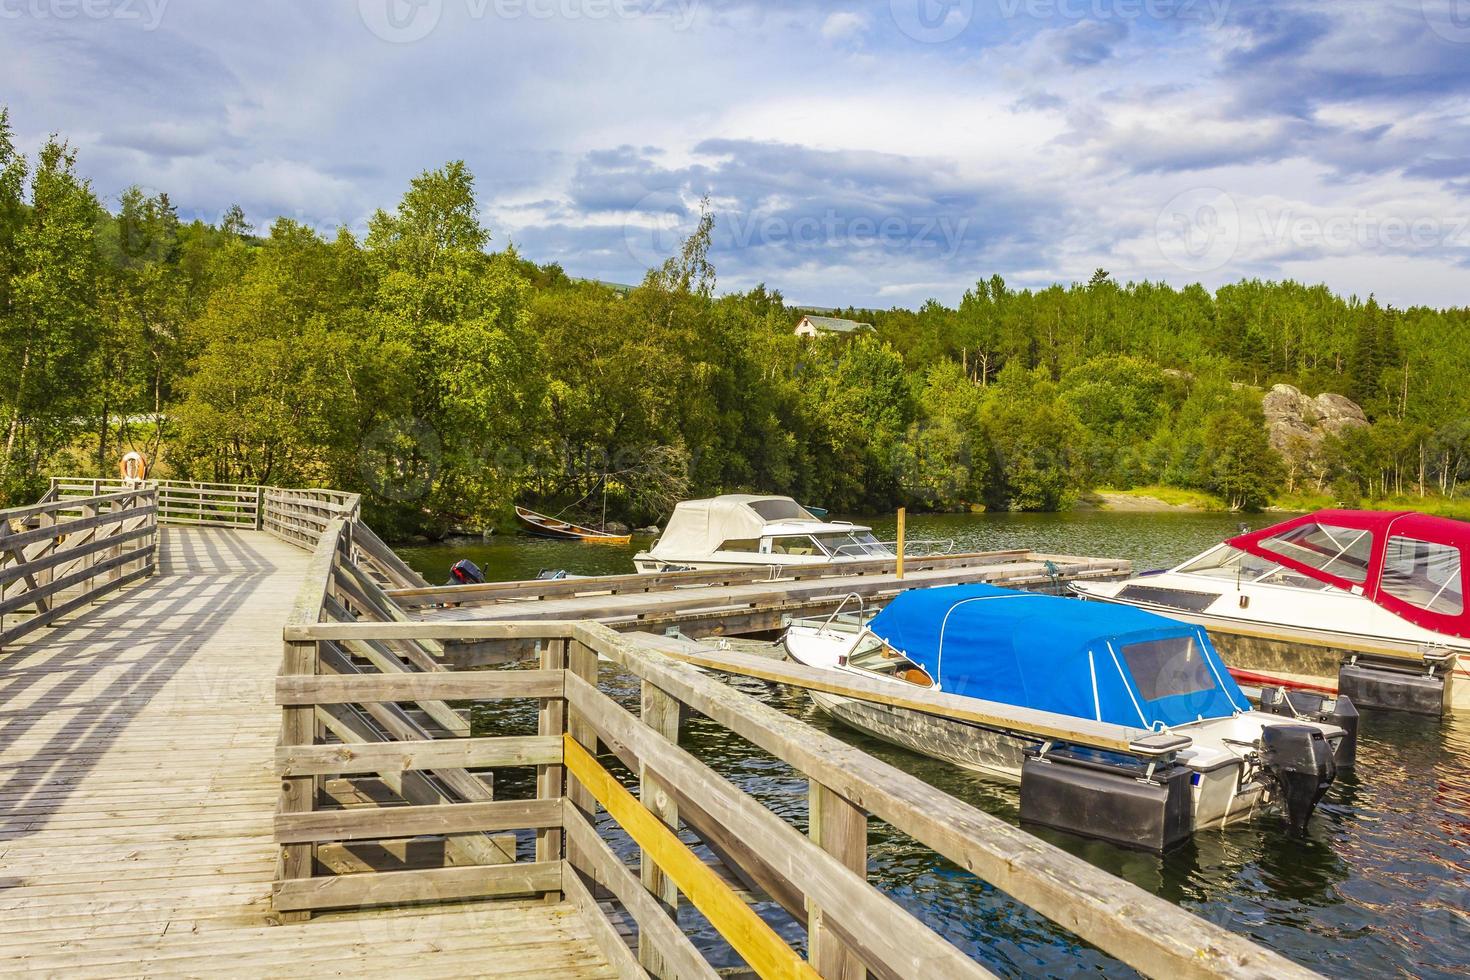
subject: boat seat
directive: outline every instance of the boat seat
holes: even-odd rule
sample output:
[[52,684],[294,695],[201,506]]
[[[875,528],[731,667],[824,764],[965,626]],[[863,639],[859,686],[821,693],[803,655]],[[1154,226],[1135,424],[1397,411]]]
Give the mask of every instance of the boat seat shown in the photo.
[[898,675],[902,680],[914,684],[926,687],[932,687],[933,683],[932,678],[921,668],[914,667],[901,671]]

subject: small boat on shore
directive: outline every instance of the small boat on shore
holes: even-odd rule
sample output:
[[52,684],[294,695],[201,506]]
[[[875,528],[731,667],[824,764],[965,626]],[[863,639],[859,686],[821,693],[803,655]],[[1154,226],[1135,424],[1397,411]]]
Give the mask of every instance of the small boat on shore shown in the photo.
[[1323,510],[1231,538],[1172,569],[1113,582],[1073,582],[1071,590],[1086,599],[1133,606],[1206,627],[1237,679],[1249,684],[1275,684],[1350,696],[1357,705],[1436,715],[1450,709],[1470,709],[1470,611],[1464,601],[1470,585],[1470,523],[1415,513]]
[[[1292,828],[1300,833],[1339,769],[1355,765],[1357,715],[1348,698],[1313,705],[1315,720],[1298,715],[1290,698],[1275,699],[1278,713],[1253,710],[1212,647],[1203,629],[1138,610],[982,585],[963,585],[904,591],[869,621],[810,620],[794,622],[782,640],[791,659],[808,667],[973,699],[978,704],[1018,706],[1006,728],[988,727],[950,717],[817,691],[808,692],[815,705],[845,723],[897,745],[974,770],[988,777],[1021,784],[1021,819],[1136,848],[1160,851],[1196,832],[1245,820],[1266,804],[1283,809]],[[1087,733],[1101,723],[1126,734],[1129,746],[1167,742],[1167,752],[1135,756],[1088,747]],[[1077,743],[1068,744],[1053,733],[1070,721]]]
[[546,516],[517,505],[514,512],[525,533],[538,537],[561,540],[578,540],[596,543],[619,544],[628,544],[631,540],[631,534],[614,534],[601,530],[576,524]]

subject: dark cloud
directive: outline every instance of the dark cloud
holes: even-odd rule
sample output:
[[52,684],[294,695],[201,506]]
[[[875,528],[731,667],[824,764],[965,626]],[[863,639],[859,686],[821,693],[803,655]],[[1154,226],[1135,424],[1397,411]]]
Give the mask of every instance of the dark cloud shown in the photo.
[[[1037,193],[1020,178],[966,177],[943,161],[870,151],[826,150],[774,142],[710,139],[696,145],[694,162],[668,167],[655,156],[626,147],[588,152],[577,165],[570,206],[585,211],[583,224],[564,219],[554,224],[528,226],[514,236],[528,250],[545,249],[550,256],[592,263],[588,276],[635,282],[649,265],[671,251],[694,224],[697,199],[709,195],[717,218],[712,256],[726,282],[780,281],[791,268],[823,269],[838,282],[851,275],[870,281],[850,284],[871,298],[879,285],[871,276],[894,278],[906,269],[934,279],[961,281],[987,270],[1015,268],[1045,261],[1047,250],[1071,223],[1070,207],[1058,195]],[[613,209],[633,212],[624,225],[613,231],[598,215]]]
[[1058,32],[1053,39],[1053,48],[1062,64],[1078,68],[1090,68],[1101,64],[1113,58],[1116,48],[1128,37],[1128,24],[1121,20],[1115,19],[1103,21],[1083,21]]

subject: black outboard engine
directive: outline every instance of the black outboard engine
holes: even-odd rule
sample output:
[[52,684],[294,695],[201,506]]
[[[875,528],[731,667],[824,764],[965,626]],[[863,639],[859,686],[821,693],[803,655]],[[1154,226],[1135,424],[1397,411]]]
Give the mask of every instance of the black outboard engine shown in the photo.
[[461,559],[450,568],[450,580],[445,584],[450,586],[457,585],[481,584],[485,581],[482,571],[469,559]]
[[1304,835],[1309,818],[1320,800],[1335,779],[1336,771],[1332,750],[1320,729],[1303,725],[1267,725],[1261,732],[1261,761],[1274,778],[1292,833]]
[[1278,686],[1262,687],[1260,697],[1260,709],[1265,712],[1282,716],[1332,725],[1342,728],[1344,732],[1334,754],[1334,762],[1339,770],[1355,768],[1356,747],[1359,724],[1359,713],[1352,699],[1343,693],[1334,698],[1320,693],[1305,691],[1290,691]]

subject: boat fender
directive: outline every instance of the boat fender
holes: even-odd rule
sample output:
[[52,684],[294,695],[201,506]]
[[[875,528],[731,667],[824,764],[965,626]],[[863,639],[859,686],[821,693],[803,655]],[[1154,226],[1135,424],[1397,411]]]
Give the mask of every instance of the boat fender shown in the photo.
[[479,568],[469,559],[461,559],[452,566],[450,572],[450,580],[445,584],[451,586],[455,585],[482,584],[485,580],[483,574]]
[[1040,825],[1132,849],[1160,853],[1189,837],[1192,830],[1191,769],[1173,762],[1161,763],[1146,777],[1144,768],[1106,765],[1073,756],[1067,749],[1035,754],[1023,761],[1020,796],[1022,822]]
[[1289,718],[1295,718],[1337,726],[1345,732],[1334,751],[1334,762],[1339,770],[1354,769],[1359,725],[1359,713],[1351,698],[1345,695],[1335,697],[1308,691],[1290,691],[1278,686],[1261,688],[1260,707],[1262,711]]
[[1451,697],[1451,679],[1453,671],[1437,664],[1403,666],[1403,662],[1376,661],[1359,656],[1344,662],[1340,667],[1338,681],[1339,693],[1350,696],[1356,705],[1419,714],[1438,716],[1444,713]]
[[1286,812],[1287,822],[1293,833],[1304,836],[1308,821],[1321,799],[1336,777],[1336,769],[1331,748],[1320,729],[1303,725],[1265,725],[1261,737],[1261,761],[1276,783],[1277,795]]

